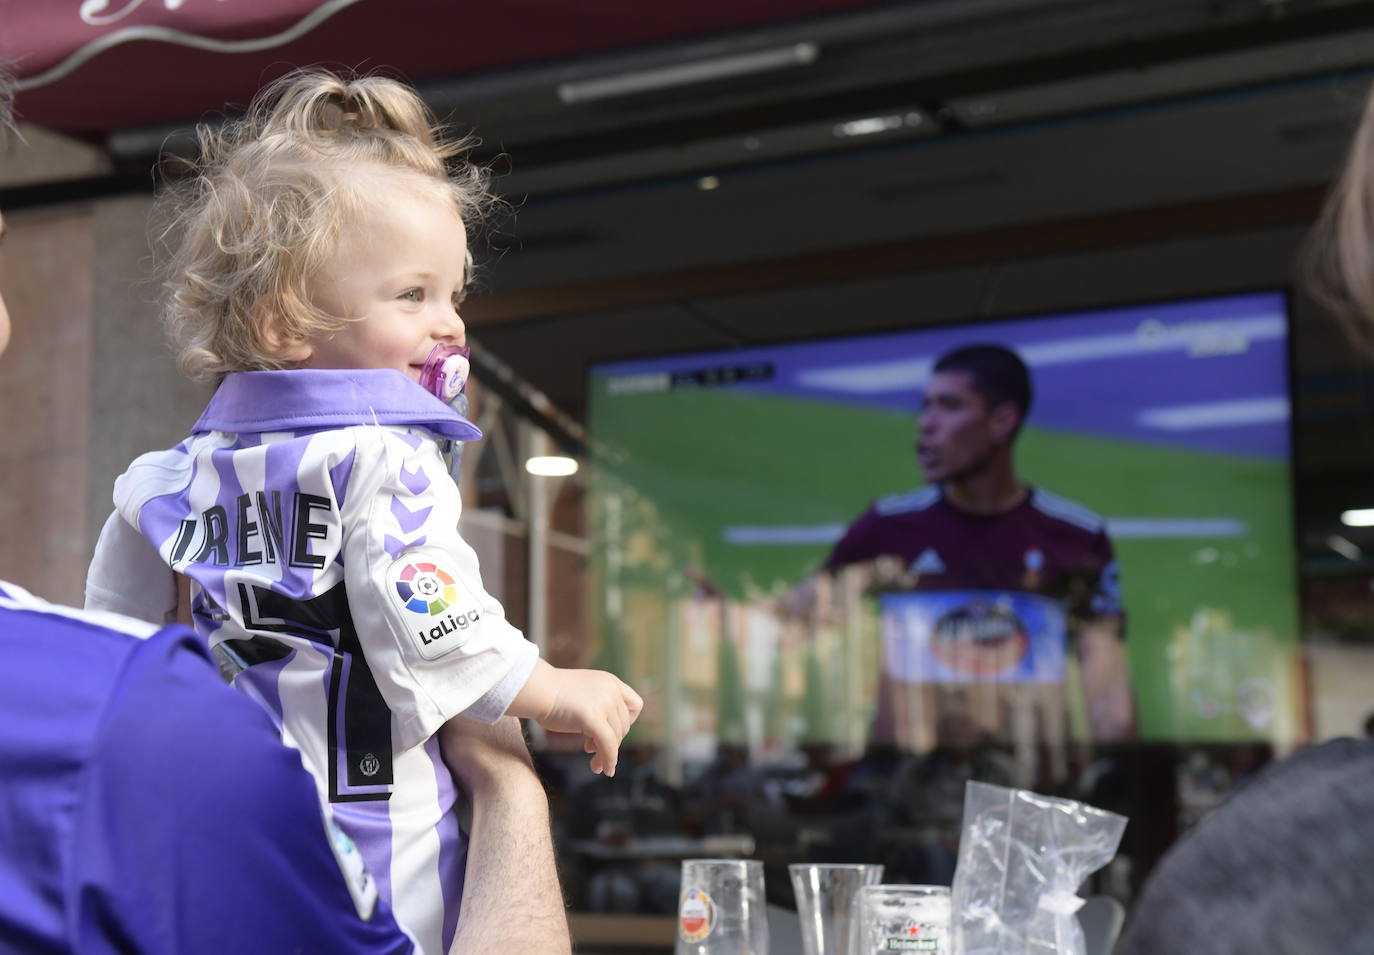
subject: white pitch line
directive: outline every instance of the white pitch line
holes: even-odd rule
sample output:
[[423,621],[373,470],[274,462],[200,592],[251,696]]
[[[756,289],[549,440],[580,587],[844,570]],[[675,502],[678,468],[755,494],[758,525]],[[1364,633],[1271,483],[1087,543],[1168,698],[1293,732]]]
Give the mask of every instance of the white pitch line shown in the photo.
[[1265,397],[1143,409],[1137,416],[1139,423],[1151,428],[1168,431],[1187,431],[1214,428],[1283,423],[1289,421],[1291,404],[1287,396]]
[[[1283,316],[1267,315],[1208,321],[1183,322],[1172,324],[1146,319],[1133,332],[1075,337],[1023,346],[1013,346],[1027,364],[1034,368],[1176,351],[1192,354],[1213,354],[1223,344],[1226,352],[1244,351],[1250,342],[1285,338],[1288,331]],[[935,358],[913,357],[898,360],[868,362],[811,369],[800,373],[795,381],[802,386],[858,394],[872,394],[917,388],[928,380]]]
[[[1234,538],[1247,536],[1251,530],[1244,521],[1227,517],[1205,518],[1161,518],[1121,517],[1106,519],[1108,534],[1115,539],[1169,539]],[[842,537],[847,526],[841,522],[810,525],[732,525],[722,529],[722,537],[728,543],[738,546],[803,546],[834,543]]]

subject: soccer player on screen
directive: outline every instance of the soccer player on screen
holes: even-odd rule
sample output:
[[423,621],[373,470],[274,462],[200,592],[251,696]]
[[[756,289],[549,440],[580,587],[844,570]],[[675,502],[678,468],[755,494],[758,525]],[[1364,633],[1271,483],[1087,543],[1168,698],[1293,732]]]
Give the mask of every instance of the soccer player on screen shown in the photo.
[[898,701],[902,684],[1042,683],[1063,678],[1063,643],[1077,657],[1089,735],[1098,742],[1133,738],[1137,727],[1124,647],[1124,620],[1117,565],[1103,519],[1086,508],[1021,480],[1014,467],[1014,445],[1032,403],[1032,385],[1026,365],[1012,350],[998,345],[974,345],[954,350],[937,360],[926,386],[915,442],[916,457],[929,485],[908,493],[880,498],[847,529],[824,563],[829,572],[861,563],[872,568],[884,589],[903,592],[897,610],[885,605],[885,618],[905,620],[901,627],[886,626],[886,660],[874,730],[878,742],[900,739]]

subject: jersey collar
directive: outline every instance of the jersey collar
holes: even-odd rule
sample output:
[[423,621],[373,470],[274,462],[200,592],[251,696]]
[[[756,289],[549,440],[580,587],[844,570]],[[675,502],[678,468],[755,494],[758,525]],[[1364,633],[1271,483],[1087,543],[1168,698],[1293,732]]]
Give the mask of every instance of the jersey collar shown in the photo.
[[336,370],[298,369],[231,373],[225,377],[192,430],[196,433],[219,431],[232,433],[307,430],[364,425],[421,425],[448,439],[467,442],[483,436],[476,426],[400,372],[392,369]]

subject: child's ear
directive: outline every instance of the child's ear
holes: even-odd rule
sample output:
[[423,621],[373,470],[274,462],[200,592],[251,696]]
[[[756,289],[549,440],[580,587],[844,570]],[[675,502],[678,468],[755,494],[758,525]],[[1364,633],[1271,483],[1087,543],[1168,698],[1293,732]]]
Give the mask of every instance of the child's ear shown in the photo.
[[251,317],[259,338],[267,351],[276,357],[292,363],[304,362],[309,359],[313,351],[309,342],[304,339],[286,335],[271,305],[265,302],[258,302],[252,308]]

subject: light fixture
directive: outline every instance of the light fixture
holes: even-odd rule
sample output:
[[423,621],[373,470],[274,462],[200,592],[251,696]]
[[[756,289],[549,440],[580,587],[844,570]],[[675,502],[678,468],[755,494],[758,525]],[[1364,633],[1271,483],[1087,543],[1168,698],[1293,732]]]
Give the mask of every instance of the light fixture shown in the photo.
[[1330,549],[1351,561],[1361,560],[1362,552],[1360,548],[1345,538],[1338,535],[1330,535],[1327,540],[1327,544]]
[[[852,137],[872,135],[898,129],[903,126],[903,119],[901,115],[892,115],[863,117],[836,124],[833,130],[835,137]],[[919,114],[908,114],[916,116],[919,123]]]
[[576,473],[579,467],[578,463],[574,458],[563,456],[535,456],[529,458],[525,463],[525,467],[528,473],[536,476],[547,477],[559,477],[568,476]]
[[1367,527],[1374,526],[1374,508],[1345,510],[1341,515],[1341,520],[1344,525],[1351,527]]
[[704,191],[712,191],[719,188],[720,184],[720,180],[717,176],[711,175],[700,177],[697,181],[697,189]]
[[803,42],[783,47],[723,56],[595,78],[561,83],[556,90],[562,103],[569,104],[610,99],[659,90],[806,65],[816,61],[820,49],[815,43]]

